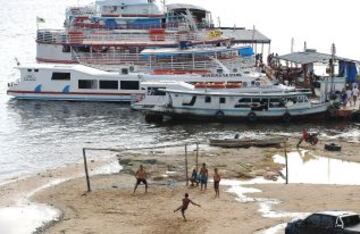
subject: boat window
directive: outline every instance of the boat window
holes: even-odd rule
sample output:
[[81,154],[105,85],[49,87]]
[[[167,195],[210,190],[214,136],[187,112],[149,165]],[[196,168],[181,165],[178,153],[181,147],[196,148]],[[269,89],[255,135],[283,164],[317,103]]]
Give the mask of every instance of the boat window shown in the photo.
[[239,103],[251,103],[251,99],[249,98],[243,98],[239,100]]
[[205,99],[205,103],[211,103],[211,97],[210,96],[206,96]]
[[27,69],[28,72],[32,72],[32,69]]
[[97,89],[97,81],[95,80],[79,80],[78,83],[78,88],[81,89]]
[[57,72],[53,72],[51,79],[52,80],[70,80],[71,78],[71,73]]
[[249,98],[242,98],[241,99],[240,98],[238,102],[240,102],[234,106],[236,107],[234,108],[250,108],[251,106],[251,99]]
[[157,96],[165,96],[166,94],[167,93],[161,90],[165,90],[167,88],[163,87],[148,87],[148,90],[147,91],[148,95]]
[[252,101],[254,103],[260,103],[261,101],[261,99],[257,98],[253,98]]
[[100,80],[99,83],[100,89],[102,89],[117,90],[118,88],[118,81],[112,80]]
[[219,99],[220,104],[225,104],[226,102],[226,98],[223,97]]
[[68,45],[63,45],[62,52],[67,53],[71,52],[70,51],[70,46]]
[[233,71],[233,73],[238,73],[238,69],[234,68]]
[[193,96],[190,102],[189,103],[185,103],[185,102],[181,104],[184,106],[193,106],[195,104],[196,100],[196,96]]
[[217,74],[223,74],[223,69],[220,68],[216,70]]
[[34,72],[39,72],[39,69],[34,69]]
[[281,99],[270,99],[269,106],[271,108],[277,108],[284,107],[284,101]]
[[121,81],[121,89],[126,90],[139,90],[140,86],[138,81]]
[[122,68],[121,70],[121,74],[127,75],[128,73],[129,75],[129,70],[126,68]]

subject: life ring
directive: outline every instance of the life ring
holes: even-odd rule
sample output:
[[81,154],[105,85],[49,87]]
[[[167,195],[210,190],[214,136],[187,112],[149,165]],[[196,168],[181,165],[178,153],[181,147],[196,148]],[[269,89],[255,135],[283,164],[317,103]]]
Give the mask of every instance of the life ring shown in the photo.
[[217,111],[215,115],[216,119],[221,120],[223,120],[225,116],[224,112],[222,111]]
[[285,123],[289,123],[291,121],[292,117],[290,114],[291,113],[286,112],[283,116],[282,118]]
[[255,112],[250,112],[247,117],[248,121],[251,122],[256,122],[257,120],[257,114],[256,116]]

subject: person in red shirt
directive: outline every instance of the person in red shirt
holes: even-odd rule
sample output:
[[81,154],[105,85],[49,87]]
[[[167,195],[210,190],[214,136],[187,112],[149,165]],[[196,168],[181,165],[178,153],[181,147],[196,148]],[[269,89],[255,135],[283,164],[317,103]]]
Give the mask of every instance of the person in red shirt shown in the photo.
[[304,140],[306,142],[308,140],[309,136],[309,134],[306,129],[303,129],[302,132],[302,136],[299,141],[297,145],[297,149]]

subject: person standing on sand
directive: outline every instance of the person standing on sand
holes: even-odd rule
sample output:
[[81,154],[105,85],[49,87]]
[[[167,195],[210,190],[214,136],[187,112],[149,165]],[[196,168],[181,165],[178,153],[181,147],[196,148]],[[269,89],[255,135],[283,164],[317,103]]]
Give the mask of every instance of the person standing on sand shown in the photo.
[[185,197],[182,201],[182,205],[178,208],[175,211],[174,209],[174,213],[175,213],[180,210],[181,210],[181,211],[184,221],[186,221],[185,212],[187,209],[190,203],[196,206],[201,207],[200,205],[195,203],[191,200],[189,198],[189,194],[187,193],[185,193]]
[[203,162],[202,167],[200,171],[200,183],[201,185],[200,188],[202,192],[203,188],[204,188],[205,191],[207,188],[208,173],[208,169],[206,168],[206,164],[204,163]]
[[140,185],[142,182],[145,186],[145,192],[147,192],[148,186],[148,184],[146,180],[146,173],[143,167],[143,165],[140,165],[140,166],[139,170],[135,173],[136,183],[134,190],[134,192],[133,192],[134,194],[139,184]]
[[349,87],[346,91],[347,104],[348,102],[351,107],[352,105],[352,100],[353,102],[352,98],[353,100],[352,95],[352,91]]
[[357,86],[355,86],[352,91],[353,103],[355,107],[357,103],[357,102],[360,92]]
[[216,192],[215,198],[219,198],[220,197],[219,186],[221,178],[219,174],[218,175],[218,170],[216,167],[214,170],[214,178],[213,176],[214,182],[214,186],[215,194]]

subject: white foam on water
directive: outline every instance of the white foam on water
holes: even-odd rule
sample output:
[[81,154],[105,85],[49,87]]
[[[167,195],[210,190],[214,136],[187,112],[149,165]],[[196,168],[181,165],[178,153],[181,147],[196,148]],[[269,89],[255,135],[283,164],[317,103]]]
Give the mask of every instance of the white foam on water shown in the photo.
[[9,207],[0,209],[0,233],[7,234],[26,234],[33,233],[36,229],[36,228],[40,227],[46,223],[54,220],[58,220],[60,216],[60,212],[56,209],[45,205],[33,203],[25,206],[21,206]]
[[[11,207],[0,208],[0,234],[29,234],[33,233],[36,229],[52,221],[58,221],[60,217],[61,213],[58,209],[48,205],[31,202],[30,199],[33,195],[47,188],[57,185],[75,178],[82,177],[80,174],[72,177],[54,179],[47,183],[31,191],[25,195],[22,199],[18,201],[16,205]],[[122,168],[117,160],[113,160],[112,163],[101,166],[92,171],[92,175],[106,174],[110,174],[119,172]]]

